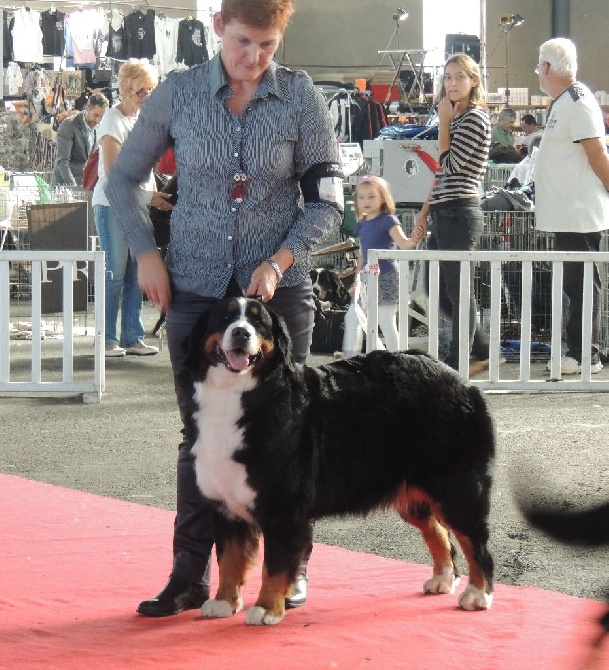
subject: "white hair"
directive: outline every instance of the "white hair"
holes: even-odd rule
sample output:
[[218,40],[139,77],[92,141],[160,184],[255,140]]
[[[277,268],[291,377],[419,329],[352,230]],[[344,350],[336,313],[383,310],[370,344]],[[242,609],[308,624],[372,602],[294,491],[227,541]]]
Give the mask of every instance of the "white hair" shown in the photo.
[[539,53],[539,63],[547,62],[556,75],[564,77],[571,77],[575,78],[577,74],[577,52],[575,44],[570,40],[566,38],[554,38],[543,43],[540,48]]

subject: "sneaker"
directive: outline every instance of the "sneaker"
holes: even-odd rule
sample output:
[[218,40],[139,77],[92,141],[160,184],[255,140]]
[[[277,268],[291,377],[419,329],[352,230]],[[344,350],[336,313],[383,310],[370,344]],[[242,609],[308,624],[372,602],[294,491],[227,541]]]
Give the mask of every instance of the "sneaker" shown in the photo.
[[[571,356],[563,356],[561,359],[561,374],[564,375],[581,374],[582,368],[581,363]],[[590,369],[592,374],[596,374],[600,372],[603,366],[599,361],[592,363]],[[551,371],[551,360],[546,367],[547,372]]]
[[134,355],[143,356],[154,355],[159,352],[159,348],[151,345],[147,345],[143,342],[137,342],[139,343],[131,347],[126,348],[125,351],[127,355]]
[[105,357],[109,358],[114,357],[124,357],[126,354],[126,350],[118,345],[110,345],[105,347]]

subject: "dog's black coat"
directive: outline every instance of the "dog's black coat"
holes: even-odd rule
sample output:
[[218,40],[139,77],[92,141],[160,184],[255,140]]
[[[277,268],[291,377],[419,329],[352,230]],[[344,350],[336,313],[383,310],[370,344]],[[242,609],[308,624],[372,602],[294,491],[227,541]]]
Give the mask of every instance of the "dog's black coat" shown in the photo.
[[[494,426],[480,390],[463,382],[453,370],[420,352],[391,353],[379,351],[313,368],[292,363],[289,338],[283,320],[255,300],[247,300],[246,316],[263,344],[260,357],[246,374],[254,375],[256,386],[242,394],[239,424],[243,431],[243,446],[233,454],[233,460],[245,466],[248,486],[257,493],[250,514],[265,538],[265,569],[270,576],[283,572],[293,581],[301,555],[311,541],[310,521],[329,515],[365,514],[375,509],[394,506],[403,517],[424,531],[435,519],[455,532],[470,564],[470,585],[475,571],[476,587],[490,596],[492,589],[493,560],[487,548],[491,470],[495,446]],[[202,316],[190,336],[182,378],[194,387],[203,384],[211,368],[224,365],[214,345],[234,323],[236,298],[220,302],[212,312]],[[226,542],[243,539],[252,525],[225,514],[220,500],[217,515],[217,551],[220,562]],[[198,434],[196,393],[188,412],[190,419],[188,430],[195,442]],[[445,540],[451,571],[459,574],[452,560],[454,548]],[[226,369],[226,375],[238,375]]]

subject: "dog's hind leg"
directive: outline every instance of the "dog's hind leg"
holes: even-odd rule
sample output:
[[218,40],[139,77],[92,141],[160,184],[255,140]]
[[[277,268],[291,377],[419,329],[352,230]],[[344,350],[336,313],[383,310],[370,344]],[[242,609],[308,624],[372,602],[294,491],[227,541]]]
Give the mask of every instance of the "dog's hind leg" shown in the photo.
[[248,570],[255,564],[258,553],[259,532],[253,527],[238,523],[239,531],[221,539],[217,538],[216,550],[218,555],[219,577],[219,585],[214,599],[207,600],[202,606],[201,613],[203,617],[212,618],[226,618],[242,610],[243,606],[241,591],[245,581]]
[[486,522],[481,522],[470,532],[464,533],[453,526],[452,530],[467,560],[469,568],[469,583],[459,598],[459,605],[465,610],[489,609],[492,603],[493,577],[493,559],[487,547],[488,537],[488,527]]
[[418,489],[414,489],[404,486],[394,501],[393,506],[404,520],[419,529],[430,552],[433,562],[433,577],[425,582],[423,588],[425,593],[440,594],[453,594],[460,581],[459,571],[455,563],[456,551],[450,540],[447,529],[439,522],[432,510],[433,502],[426,493]]
[[488,549],[489,534],[488,519],[490,504],[490,480],[480,476],[473,479],[467,478],[454,482],[451,491],[439,505],[437,514],[442,521],[454,534],[467,560],[469,571],[469,583],[459,598],[459,605],[465,610],[489,609],[492,603],[493,579],[493,559]]

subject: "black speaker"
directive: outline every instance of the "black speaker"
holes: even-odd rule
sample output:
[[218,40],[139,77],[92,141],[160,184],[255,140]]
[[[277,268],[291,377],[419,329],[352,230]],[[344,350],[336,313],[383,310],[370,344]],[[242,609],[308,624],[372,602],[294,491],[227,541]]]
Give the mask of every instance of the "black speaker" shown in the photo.
[[460,33],[458,34],[447,34],[445,42],[445,51],[447,57],[455,53],[464,52],[471,57],[476,63],[480,64],[480,39],[475,35],[468,35]]

